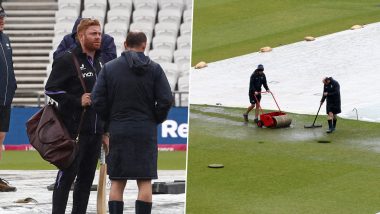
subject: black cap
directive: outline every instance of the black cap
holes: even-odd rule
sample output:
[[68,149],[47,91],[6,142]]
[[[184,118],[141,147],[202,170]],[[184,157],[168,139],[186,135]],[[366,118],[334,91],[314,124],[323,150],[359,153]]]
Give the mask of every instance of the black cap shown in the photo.
[[7,16],[3,7],[1,5],[0,7],[0,17],[4,17]]
[[257,71],[258,70],[264,71],[264,66],[261,64],[260,63],[257,67]]

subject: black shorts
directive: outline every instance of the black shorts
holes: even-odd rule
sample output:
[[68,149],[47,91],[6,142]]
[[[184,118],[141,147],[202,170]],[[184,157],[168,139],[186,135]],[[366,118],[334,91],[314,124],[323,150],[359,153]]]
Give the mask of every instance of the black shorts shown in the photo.
[[256,98],[255,99],[254,93],[254,92],[250,93],[249,92],[249,97],[251,105],[252,104],[256,104],[257,100],[256,99],[257,98],[260,103],[261,99],[261,94],[256,95]]
[[0,104],[0,132],[8,132],[9,130],[10,119],[11,107],[9,106],[1,106]]

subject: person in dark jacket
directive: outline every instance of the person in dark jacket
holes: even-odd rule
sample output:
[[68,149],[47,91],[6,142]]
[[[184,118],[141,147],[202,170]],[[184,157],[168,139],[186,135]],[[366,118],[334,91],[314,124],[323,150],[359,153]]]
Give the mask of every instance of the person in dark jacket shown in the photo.
[[[52,70],[45,87],[45,94],[58,102],[58,111],[70,133],[73,138],[78,134],[78,129],[83,109],[85,109],[82,128],[80,129],[79,142],[79,151],[77,157],[69,168],[58,171],[53,193],[53,203],[52,214],[65,213],[70,188],[76,176],[73,195],[73,204],[72,213],[86,213],[87,206],[91,188],[95,173],[98,158],[100,153],[101,143],[108,144],[108,136],[104,134],[104,123],[98,116],[93,108],[90,95],[102,66],[99,49],[101,41],[101,33],[99,21],[90,19],[83,19],[78,26],[78,39],[80,45],[72,50],[67,52],[61,57],[54,60]],[[77,58],[86,89],[84,91],[79,78],[77,69],[74,63],[73,55]]]
[[248,115],[251,110],[256,106],[255,113],[255,117],[254,122],[257,123],[258,121],[259,107],[260,107],[258,102],[257,104],[257,99],[260,103],[261,98],[261,94],[260,93],[262,90],[262,85],[267,90],[265,91],[269,91],[269,86],[268,88],[266,77],[264,73],[264,66],[260,63],[253,73],[250,78],[249,91],[249,99],[251,104],[247,109],[246,113],[244,115],[243,113],[244,120],[247,124],[248,120]]
[[[78,18],[74,24],[72,31],[72,33],[70,34],[65,35],[63,39],[57,48],[57,49],[53,54],[53,59],[55,59],[61,56],[66,52],[64,51],[70,50],[78,46],[78,44],[76,40],[77,31],[77,27],[82,18]],[[101,53],[101,57],[104,63],[106,63],[111,60],[116,58],[117,57],[116,48],[113,37],[107,34],[102,34],[101,45],[100,49]]]
[[[2,158],[2,153],[3,143],[5,139],[6,134],[9,130],[10,119],[11,111],[11,105],[17,86],[14,72],[12,56],[12,49],[10,41],[8,36],[3,33],[5,22],[5,18],[6,14],[4,9],[0,5],[0,161]],[[0,178],[0,192],[16,191],[16,188],[11,186],[4,180]]]
[[157,179],[157,158],[158,154],[157,145],[157,125],[165,121],[172,104],[173,99],[170,86],[163,70],[160,65],[150,60],[151,59],[143,54],[146,47],[147,39],[146,35],[142,32],[129,32],[126,39],[125,44],[127,51],[123,52],[121,56],[116,59],[111,61],[104,66],[100,74],[92,93],[92,98],[94,107],[99,114],[105,120],[109,127],[110,141],[110,150],[107,159],[108,174],[111,181],[111,188],[109,198],[109,209],[110,213],[123,213],[123,193],[127,180],[137,180],[139,191],[135,204],[136,214],[143,214],[151,213],[152,201],[152,192],[151,179]]
[[338,82],[331,77],[327,77],[323,79],[324,88],[323,93],[323,95],[321,100],[321,104],[326,100],[327,100],[326,105],[326,110],[328,122],[329,129],[325,132],[329,133],[332,133],[336,128],[337,118],[337,114],[341,113],[341,105],[340,90],[340,86]]

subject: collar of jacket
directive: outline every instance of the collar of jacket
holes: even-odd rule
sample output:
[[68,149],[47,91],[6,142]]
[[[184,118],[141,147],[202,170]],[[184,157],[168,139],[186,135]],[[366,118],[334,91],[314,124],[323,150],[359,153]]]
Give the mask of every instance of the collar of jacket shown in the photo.
[[[76,47],[72,50],[74,54],[78,55],[76,56],[87,58],[87,54],[83,52],[83,50],[79,42],[77,46],[78,47]],[[96,51],[94,57],[94,62],[97,58],[100,62],[99,57],[100,59],[100,53],[101,53],[100,49]]]

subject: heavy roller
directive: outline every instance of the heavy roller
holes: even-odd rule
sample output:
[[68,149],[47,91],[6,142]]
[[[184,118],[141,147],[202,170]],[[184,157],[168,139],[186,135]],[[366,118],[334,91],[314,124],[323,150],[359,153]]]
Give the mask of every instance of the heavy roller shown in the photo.
[[278,108],[278,111],[266,113],[265,114],[262,108],[256,95],[254,95],[258,105],[259,105],[259,109],[261,113],[259,116],[259,120],[257,122],[257,126],[261,128],[261,127],[278,128],[287,127],[291,125],[292,120],[286,113],[282,112],[272,92],[270,91],[266,91],[268,92],[258,92],[262,94],[269,93],[270,93],[276,104]]

